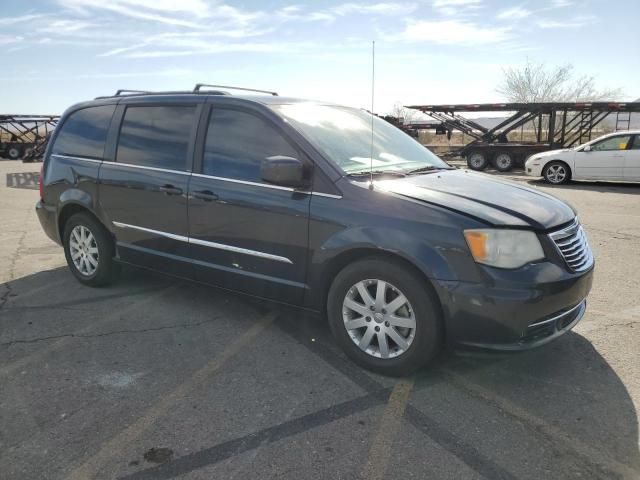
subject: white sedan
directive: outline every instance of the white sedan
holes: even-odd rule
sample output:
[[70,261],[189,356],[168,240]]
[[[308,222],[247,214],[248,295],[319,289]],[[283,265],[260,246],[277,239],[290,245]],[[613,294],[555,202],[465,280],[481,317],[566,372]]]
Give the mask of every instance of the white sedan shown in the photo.
[[640,182],[640,130],[608,134],[575,148],[569,149],[554,150],[532,155],[525,163],[525,171],[527,175],[538,177],[542,176],[548,182],[554,184],[561,184],[573,180],[595,180]]

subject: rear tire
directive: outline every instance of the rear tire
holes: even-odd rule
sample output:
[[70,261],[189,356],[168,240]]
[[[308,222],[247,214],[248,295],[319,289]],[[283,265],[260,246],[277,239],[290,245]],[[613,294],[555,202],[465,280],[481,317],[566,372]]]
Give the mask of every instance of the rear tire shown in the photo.
[[569,182],[571,178],[571,171],[568,165],[561,161],[553,161],[544,166],[543,172],[543,176],[546,182],[555,185],[565,184]]
[[486,157],[484,153],[476,151],[470,153],[467,157],[467,164],[470,169],[477,171],[482,171],[488,166],[488,162]]
[[380,258],[368,258],[348,265],[337,275],[330,288],[327,305],[328,320],[333,334],[340,347],[354,362],[367,369],[386,375],[397,376],[406,375],[426,365],[438,352],[442,343],[442,322],[438,300],[430,285],[414,271],[398,262]]
[[11,147],[7,149],[7,154],[8,158],[12,160],[16,160],[20,158],[22,153],[20,148],[15,146]]
[[115,248],[113,240],[107,229],[88,213],[77,213],[70,217],[64,228],[63,242],[65,255],[69,268],[79,282],[88,286],[97,287],[106,285],[113,282],[119,272],[119,264],[114,260]]
[[505,152],[499,152],[494,158],[493,162],[496,169],[501,172],[506,172],[511,171],[514,165],[514,159],[512,154]]

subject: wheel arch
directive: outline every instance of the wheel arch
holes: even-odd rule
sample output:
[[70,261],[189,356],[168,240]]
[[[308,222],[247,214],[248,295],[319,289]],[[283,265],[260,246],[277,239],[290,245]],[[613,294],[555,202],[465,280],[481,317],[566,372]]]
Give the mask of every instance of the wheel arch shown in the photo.
[[[430,277],[430,272],[426,271],[410,259],[396,252],[373,247],[357,247],[342,252],[336,255],[327,261],[322,271],[322,275],[318,278],[313,290],[322,294],[314,296],[320,299],[315,307],[325,316],[329,291],[332,283],[335,278],[344,268],[358,261],[366,259],[381,259],[391,261],[404,267],[416,274],[423,282],[425,287],[429,289],[436,303],[436,308],[438,309],[442,319],[444,320],[444,309],[436,286]],[[443,320],[442,330],[446,335],[446,328],[445,323]]]
[[544,163],[542,167],[542,174],[544,177],[544,173],[547,167],[553,163],[562,163],[568,170],[570,180],[573,176],[574,171],[572,165],[565,159],[558,158],[554,158]]
[[57,229],[60,241],[64,243],[64,229],[67,222],[72,216],[78,213],[86,213],[94,219],[108,231],[111,235],[110,231],[101,220],[92,210],[87,204],[79,201],[68,201],[60,208],[57,220]]

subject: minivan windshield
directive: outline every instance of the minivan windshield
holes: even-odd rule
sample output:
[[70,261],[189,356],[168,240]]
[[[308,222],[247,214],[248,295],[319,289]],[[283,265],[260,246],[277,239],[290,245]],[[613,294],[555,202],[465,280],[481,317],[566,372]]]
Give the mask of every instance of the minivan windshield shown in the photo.
[[[446,163],[408,135],[389,123],[365,111],[353,108],[305,103],[285,104],[272,107],[282,115],[331,160],[347,174],[355,175],[369,173],[370,165],[375,173],[409,173],[450,168]],[[373,140],[371,133],[373,117]]]

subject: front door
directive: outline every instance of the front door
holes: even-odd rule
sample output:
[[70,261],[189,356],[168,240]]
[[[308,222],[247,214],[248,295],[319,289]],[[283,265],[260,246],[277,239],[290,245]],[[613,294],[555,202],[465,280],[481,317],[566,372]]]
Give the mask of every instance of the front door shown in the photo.
[[624,174],[625,180],[632,181],[640,181],[640,135],[634,135],[632,143],[625,152],[625,161]]
[[304,295],[307,257],[310,195],[290,188],[268,184],[261,180],[260,165],[263,158],[278,155],[301,158],[301,154],[285,137],[284,133],[268,119],[256,112],[229,108],[212,107],[207,120],[201,165],[198,173],[193,173],[189,193],[189,222],[191,249],[197,280],[292,304],[301,304]]
[[116,237],[118,254],[121,260],[154,268],[182,276],[191,277],[192,270],[187,260],[189,255],[187,209],[187,197],[193,146],[198,106],[185,104],[169,105],[128,105],[124,109],[114,161],[104,162],[100,170],[99,191],[100,206],[111,223],[111,228]]
[[630,134],[612,136],[591,144],[591,151],[578,151],[575,155],[575,173],[574,178],[596,179],[609,180],[622,180],[624,176],[624,172],[625,156],[624,152],[630,140]]

